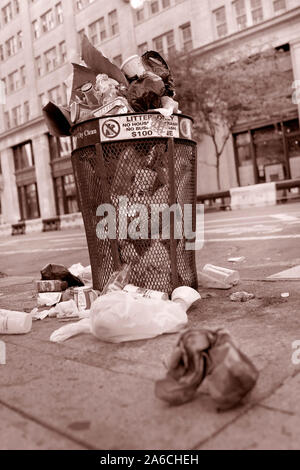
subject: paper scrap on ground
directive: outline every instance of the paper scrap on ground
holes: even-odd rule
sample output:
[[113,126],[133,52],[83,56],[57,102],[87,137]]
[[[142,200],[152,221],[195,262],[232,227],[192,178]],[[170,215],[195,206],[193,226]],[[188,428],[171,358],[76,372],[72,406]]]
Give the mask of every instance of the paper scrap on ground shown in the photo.
[[300,281],[300,265],[294,267],[280,272],[272,275],[267,278],[269,279],[298,279],[298,277]]

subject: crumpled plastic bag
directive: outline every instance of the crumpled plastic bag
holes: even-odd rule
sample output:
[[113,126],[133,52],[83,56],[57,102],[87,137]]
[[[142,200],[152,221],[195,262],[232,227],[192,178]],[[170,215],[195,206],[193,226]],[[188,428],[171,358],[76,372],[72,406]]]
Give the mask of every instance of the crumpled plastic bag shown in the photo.
[[87,333],[91,333],[90,326],[91,326],[89,318],[85,318],[75,323],[68,324],[60,328],[52,333],[50,337],[50,341],[53,342],[59,343],[63,342],[68,339],[77,335]]
[[213,330],[209,329],[191,329],[183,332],[180,336],[176,347],[171,358],[166,378],[156,382],[155,389],[156,396],[172,405],[180,405],[192,400],[205,377],[207,377],[207,383],[210,395],[219,410],[223,410],[235,407],[254,386],[258,377],[258,371],[245,354],[240,351],[233,341],[226,329]]
[[132,82],[129,87],[127,97],[129,103],[136,112],[143,112],[147,111],[151,109],[161,108],[162,105],[161,100],[162,97],[165,93],[165,85],[161,77],[149,71],[148,71],[140,77]]
[[67,282],[69,287],[73,287],[71,286],[77,287],[75,286],[80,287],[84,286],[84,283],[78,277],[73,275],[65,266],[61,265],[52,264],[48,264],[41,270],[42,280],[58,280],[65,281]]
[[161,334],[178,332],[181,328],[187,324],[188,319],[186,313],[182,307],[174,302],[159,299],[137,298],[123,291],[116,291],[100,297],[92,304],[90,313],[91,325],[91,332],[99,339],[108,342],[116,343],[153,338]]

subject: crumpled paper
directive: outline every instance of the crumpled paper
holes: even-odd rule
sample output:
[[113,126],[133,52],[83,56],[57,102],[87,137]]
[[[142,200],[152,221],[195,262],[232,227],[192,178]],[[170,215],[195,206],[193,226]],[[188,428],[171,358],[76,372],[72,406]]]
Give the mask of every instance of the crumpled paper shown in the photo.
[[241,352],[235,344],[227,330],[223,329],[211,330],[213,329],[186,329],[180,336],[170,361],[166,378],[156,382],[155,389],[156,396],[172,405],[180,405],[192,400],[205,377],[207,377],[207,382],[210,395],[219,410],[223,410],[235,407],[254,386],[258,377],[258,371],[245,354]]

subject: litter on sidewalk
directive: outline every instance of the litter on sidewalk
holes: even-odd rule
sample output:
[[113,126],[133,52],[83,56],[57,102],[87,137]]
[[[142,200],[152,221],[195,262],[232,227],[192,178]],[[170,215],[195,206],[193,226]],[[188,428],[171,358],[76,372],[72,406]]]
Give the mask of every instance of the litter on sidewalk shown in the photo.
[[0,334],[9,334],[13,335],[18,334],[26,334],[30,332],[32,327],[32,319],[31,315],[24,312],[5,310],[0,308]]
[[205,288],[224,289],[229,289],[238,284],[240,279],[238,271],[232,270],[225,268],[208,264],[204,266],[201,272],[198,273],[198,278],[200,286]]
[[258,377],[258,372],[250,360],[235,344],[227,330],[221,329],[194,329],[188,329],[181,334],[169,362],[167,376],[163,379],[156,382],[155,389],[156,396],[171,405],[181,405],[194,399],[199,388],[203,381],[207,376],[207,383],[210,395],[219,410],[225,410],[235,406],[253,389]]
[[[133,341],[155,337],[167,333],[173,333],[177,332],[187,324],[188,320],[186,312],[193,302],[201,298],[200,294],[192,288],[186,287],[180,287],[173,292],[172,296],[172,300],[165,300],[158,298],[149,298],[137,296],[135,292],[131,293],[119,289],[102,295],[92,303],[90,314],[90,319],[86,319],[90,324],[90,332],[99,339],[106,342],[118,343],[128,341]],[[80,322],[75,325],[65,325],[63,331],[58,330],[52,334],[50,340],[55,342],[64,340],[74,335],[87,332],[87,322]]]
[[244,291],[240,291],[242,292],[236,292],[230,295],[230,300],[234,302],[247,302],[255,298],[255,295],[251,293],[248,293]]

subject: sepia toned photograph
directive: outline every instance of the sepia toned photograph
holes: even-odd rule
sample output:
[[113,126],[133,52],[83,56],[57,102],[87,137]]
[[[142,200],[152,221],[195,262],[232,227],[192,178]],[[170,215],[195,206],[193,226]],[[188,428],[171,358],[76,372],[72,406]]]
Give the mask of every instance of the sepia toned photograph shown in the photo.
[[300,0],[0,0],[0,451],[92,451],[90,465],[118,465],[135,468],[147,465],[201,465],[204,451],[300,450]]

